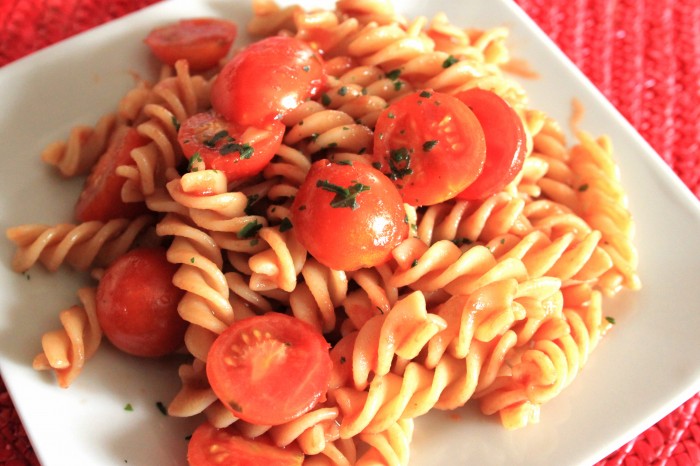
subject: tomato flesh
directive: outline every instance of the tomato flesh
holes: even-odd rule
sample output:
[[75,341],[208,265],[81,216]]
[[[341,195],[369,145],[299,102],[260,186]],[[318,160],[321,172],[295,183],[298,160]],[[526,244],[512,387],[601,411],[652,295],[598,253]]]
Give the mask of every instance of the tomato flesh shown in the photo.
[[408,236],[408,226],[405,220],[406,215],[400,195],[393,183],[379,171],[366,164],[356,163],[349,165],[333,163],[325,159],[314,163],[299,190],[292,205],[292,222],[297,239],[319,262],[335,270],[349,271],[379,265],[390,259],[392,249]]
[[237,24],[225,20],[210,18],[196,18],[194,19],[187,19],[152,30],[146,38],[145,42],[157,58],[164,63],[174,65],[177,60],[183,59],[187,60],[192,71],[202,71],[216,66],[228,53],[237,35]]
[[376,124],[374,138],[374,164],[395,183],[402,195],[404,202],[415,206],[435,204],[452,198],[463,190],[478,177],[482,170],[485,158],[485,148],[484,133],[478,120],[465,104],[450,95],[425,90],[409,94],[391,105],[381,113]]
[[272,121],[259,128],[251,127],[245,128],[240,125],[227,121],[213,111],[208,111],[193,115],[181,124],[178,134],[178,140],[185,156],[191,161],[199,159],[204,163],[206,168],[218,170],[225,173],[229,181],[253,176],[261,171],[273,157],[281,144],[285,128],[280,121]]
[[287,422],[305,413],[325,397],[328,387],[332,365],[329,353],[329,345],[321,334],[309,324],[288,315],[274,312],[237,321],[217,337],[210,350],[207,360],[207,376],[213,390],[222,403],[238,417],[250,423],[264,425],[275,425]]
[[194,432],[189,442],[187,457],[190,466],[255,466],[264,465],[287,466],[301,466],[304,456],[299,449],[291,445],[285,448],[278,447],[271,443],[267,437],[263,436],[253,439],[243,438],[233,426],[221,429],[216,428],[205,420]]
[[130,155],[132,150],[146,144],[148,140],[131,127],[121,127],[114,132],[108,147],[95,164],[86,180],[85,184],[75,207],[75,216],[78,221],[83,222],[96,220],[104,222],[117,218],[133,218],[148,211],[143,202],[126,203],[122,201],[121,191],[126,179],[116,173],[116,168],[122,165],[134,165],[135,163]]
[[515,178],[522,168],[526,153],[525,131],[521,120],[513,108],[504,100],[492,91],[475,88],[460,93],[454,96],[470,107],[481,124],[484,132],[486,145],[486,158],[483,170],[479,177],[457,196],[458,199],[471,200],[482,199],[500,191]]
[[247,47],[237,54],[225,65],[212,85],[211,96],[213,108],[227,119],[245,126],[256,125],[278,118],[297,106],[306,99],[316,94],[325,83],[326,79],[323,62],[319,55],[306,43],[296,38],[280,36],[266,38]]
[[172,278],[177,269],[177,265],[167,262],[165,249],[160,248],[139,248],[126,253],[110,265],[98,285],[96,299],[96,313],[101,327],[108,340],[120,350],[133,355],[147,357],[159,357],[170,353],[182,346],[187,323],[178,315],[177,308],[184,291],[172,285]]

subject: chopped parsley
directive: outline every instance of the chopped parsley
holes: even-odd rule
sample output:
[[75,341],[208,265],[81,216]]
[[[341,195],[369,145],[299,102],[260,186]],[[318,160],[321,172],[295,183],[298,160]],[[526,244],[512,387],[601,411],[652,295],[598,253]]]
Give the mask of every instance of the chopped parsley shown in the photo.
[[197,168],[193,165],[197,163],[203,162],[203,160],[199,152],[195,152],[191,157],[188,163],[187,170],[191,172],[193,171],[197,171]]
[[443,61],[442,66],[444,68],[448,68],[459,61],[457,58],[452,55],[450,55]]
[[176,117],[172,115],[171,120],[171,121],[176,131],[179,131],[180,127],[180,123]]
[[389,163],[389,167],[391,171],[388,175],[390,179],[395,180],[404,178],[405,176],[413,174],[413,170],[410,167],[411,159],[410,152],[407,148],[403,147],[390,152]]
[[123,407],[124,411],[132,412],[134,410],[132,405],[130,404],[132,403],[128,403]]
[[578,191],[581,192],[585,192],[589,187],[589,185],[587,184],[582,184],[584,185],[579,186]]
[[353,183],[347,188],[331,183],[326,180],[318,180],[316,184],[317,187],[330,192],[335,193],[335,197],[331,201],[330,205],[335,208],[349,207],[353,210],[358,207],[356,200],[357,195],[362,192],[370,190],[370,186],[365,185],[358,182]]
[[424,90],[418,95],[421,97],[425,98],[429,98],[433,95],[429,92]]
[[326,93],[323,93],[321,97],[321,103],[325,106],[326,106],[330,105],[331,101],[331,100],[330,96]]
[[423,151],[427,152],[434,148],[438,143],[440,141],[436,140],[429,140],[424,143],[422,147],[423,149]]
[[158,400],[155,404],[157,409],[164,415],[167,415],[167,409],[163,402],[159,401]]
[[239,231],[236,234],[238,239],[247,239],[252,237],[264,226],[256,221],[258,220],[254,220],[249,222]]
[[288,217],[285,217],[281,222],[279,226],[279,230],[280,232],[284,232],[290,230],[293,226],[292,222],[291,221]]
[[346,95],[348,90],[346,86],[342,86],[342,87],[338,89],[337,93],[341,96],[345,96]]
[[221,146],[218,151],[222,155],[227,155],[232,154],[238,152],[241,159],[249,159],[254,153],[254,148],[247,143],[241,144],[233,142],[229,142]]
[[610,316],[606,316],[605,319],[606,321],[612,325],[615,325],[616,323],[615,319],[614,318]]
[[394,69],[386,74],[386,78],[387,78],[393,81],[394,80],[398,79],[401,73],[401,70],[399,69]]

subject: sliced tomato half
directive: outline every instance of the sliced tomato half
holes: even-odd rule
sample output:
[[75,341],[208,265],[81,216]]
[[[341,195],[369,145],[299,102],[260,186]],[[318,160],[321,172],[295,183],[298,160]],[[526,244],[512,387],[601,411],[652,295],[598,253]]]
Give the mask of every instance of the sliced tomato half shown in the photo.
[[308,324],[294,317],[274,312],[237,321],[217,337],[210,350],[207,361],[207,376],[211,386],[219,399],[237,417],[254,424],[275,425],[287,422],[307,412],[326,396],[330,379],[332,364],[329,353],[329,346],[322,334]]

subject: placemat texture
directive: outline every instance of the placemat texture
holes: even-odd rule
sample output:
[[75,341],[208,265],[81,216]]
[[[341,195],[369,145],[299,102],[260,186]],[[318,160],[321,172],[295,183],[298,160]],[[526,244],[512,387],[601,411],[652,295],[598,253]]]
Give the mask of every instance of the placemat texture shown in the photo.
[[[700,0],[515,0],[521,6],[623,114],[671,167],[696,196],[700,197]],[[0,0],[0,67],[58,41],[154,3],[159,0]],[[700,466],[700,394],[697,394],[648,430],[600,462],[597,466],[623,465],[628,466],[657,465]],[[0,378],[0,464],[13,466],[34,465],[38,463],[3,383]]]

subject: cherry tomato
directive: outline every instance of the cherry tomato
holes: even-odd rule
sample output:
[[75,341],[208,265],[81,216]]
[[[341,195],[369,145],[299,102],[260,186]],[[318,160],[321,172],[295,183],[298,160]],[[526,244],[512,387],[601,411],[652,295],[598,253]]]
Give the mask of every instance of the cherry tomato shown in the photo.
[[326,81],[324,66],[321,58],[311,47],[301,40],[291,37],[275,36],[266,38],[247,47],[237,54],[225,65],[212,86],[211,97],[213,107],[227,119],[245,126],[256,125],[278,118],[308,98],[316,94]]
[[374,163],[384,173],[395,182],[405,202],[415,206],[436,204],[451,198],[462,191],[477,178],[483,167],[485,156],[484,133],[478,120],[465,104],[450,95],[425,90],[409,94],[391,105],[381,113],[376,124],[374,138]]
[[219,19],[207,18],[198,18],[194,19],[187,19],[152,30],[145,40],[152,52],[160,61],[173,66],[178,59],[188,60],[191,71],[202,71],[216,66],[222,58],[226,56],[237,35],[237,27],[235,23]]
[[242,437],[233,426],[221,429],[216,428],[209,423],[205,421],[193,433],[188,445],[187,459],[190,466],[255,466],[264,465],[287,466],[301,466],[304,458],[303,453],[293,445],[284,448],[278,447],[271,443],[265,435],[252,439]]
[[500,191],[517,176],[521,169],[526,155],[525,132],[521,119],[509,104],[499,96],[491,91],[474,88],[460,93],[454,96],[470,107],[480,122],[484,132],[486,145],[486,158],[483,170],[479,177],[456,197],[467,200],[482,199]]
[[260,128],[251,127],[245,128],[237,124],[229,122],[211,110],[193,115],[182,123],[178,133],[178,140],[185,156],[191,161],[199,159],[204,162],[206,168],[219,170],[225,173],[229,181],[248,177],[259,173],[273,157],[281,144],[285,128],[280,121],[271,121]]
[[366,164],[356,163],[349,165],[332,163],[327,160],[321,160],[314,163],[299,190],[292,205],[292,222],[297,239],[319,262],[333,269],[350,271],[382,264],[390,258],[391,252],[408,234],[408,227],[401,197],[393,183],[379,171]]
[[244,319],[234,323],[216,338],[209,352],[207,360],[207,376],[213,390],[222,403],[238,417],[250,423],[264,425],[276,425],[292,420],[308,411],[326,396],[332,365],[329,353],[329,346],[322,334],[308,324],[294,317],[275,312]]
[[93,167],[86,181],[75,207],[75,217],[81,222],[96,220],[104,222],[116,218],[133,218],[147,211],[145,204],[141,202],[135,203],[124,203],[121,198],[121,191],[126,179],[115,173],[117,167],[123,165],[134,165],[135,163],[130,155],[132,150],[148,143],[147,139],[140,135],[135,128],[121,127],[112,136],[110,144],[105,152]]
[[98,286],[96,298],[96,313],[101,327],[108,340],[122,351],[134,355],[148,357],[157,357],[171,353],[182,345],[187,323],[178,315],[177,306],[184,292],[172,284],[172,278],[177,269],[177,265],[169,263],[166,259],[166,251],[161,248],[139,248],[126,253],[111,264],[106,271]]

